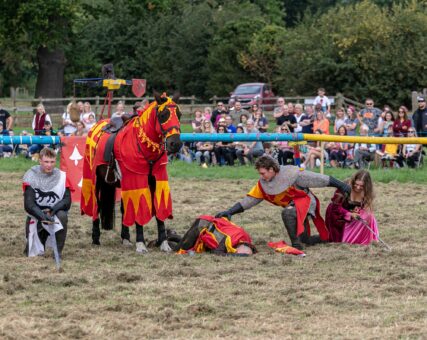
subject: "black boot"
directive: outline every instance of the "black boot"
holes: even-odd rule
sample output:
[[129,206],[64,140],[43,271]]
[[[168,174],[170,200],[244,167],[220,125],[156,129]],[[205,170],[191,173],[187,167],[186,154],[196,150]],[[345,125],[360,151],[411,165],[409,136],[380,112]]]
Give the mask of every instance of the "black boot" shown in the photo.
[[283,221],[291,242],[292,247],[297,248],[295,249],[303,250],[303,247],[301,243],[300,239],[297,235],[297,221],[296,212],[295,208],[285,208],[282,212],[282,219]]
[[92,232],[92,244],[95,245],[100,245],[100,233],[101,235],[100,228],[100,219],[97,219],[93,221]]
[[312,246],[319,243],[323,242],[320,238],[320,236],[318,235],[308,236],[309,223],[308,218],[304,221],[304,232],[299,236],[302,243],[303,243],[309,246]]

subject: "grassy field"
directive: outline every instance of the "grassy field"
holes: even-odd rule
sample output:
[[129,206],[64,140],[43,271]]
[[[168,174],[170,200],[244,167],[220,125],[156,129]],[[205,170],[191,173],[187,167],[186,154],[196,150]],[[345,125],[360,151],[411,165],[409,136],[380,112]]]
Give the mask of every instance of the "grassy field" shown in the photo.
[[[24,171],[33,164],[26,160],[0,160],[0,188],[2,195],[0,233],[0,339],[60,338],[219,338],[356,338],[425,338],[427,333],[427,266],[425,222],[427,218],[427,191],[425,170],[373,171],[377,191],[376,212],[381,236],[393,249],[386,253],[379,244],[366,247],[335,244],[324,244],[306,249],[307,257],[303,259],[274,253],[267,248],[266,243],[284,238],[279,208],[264,203],[234,218],[234,222],[245,227],[252,236],[260,253],[250,258],[220,257],[206,254],[193,256],[161,254],[156,248],[144,257],[120,245],[119,229],[102,234],[102,247],[92,247],[90,237],[91,219],[80,215],[78,205],[74,204],[70,212],[69,230],[63,261],[64,272],[56,273],[52,257],[27,258],[23,256],[25,215],[23,211],[21,180]],[[166,224],[182,235],[198,214],[213,214],[228,207],[243,196],[254,183],[255,173],[251,167],[219,168],[205,169],[174,162],[169,166],[174,204],[174,219]],[[324,210],[332,194],[333,189],[316,189]],[[154,239],[156,229],[152,221],[146,228],[147,239]],[[340,179],[349,176],[348,172],[334,172]]]

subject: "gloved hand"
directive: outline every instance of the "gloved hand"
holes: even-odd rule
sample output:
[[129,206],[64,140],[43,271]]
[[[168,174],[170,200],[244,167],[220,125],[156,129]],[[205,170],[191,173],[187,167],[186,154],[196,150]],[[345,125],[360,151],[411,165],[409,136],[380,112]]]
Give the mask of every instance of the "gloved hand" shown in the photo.
[[228,211],[230,210],[225,210],[227,211],[220,212],[214,216],[216,217],[214,218],[227,218],[228,220],[232,220],[231,219],[232,214]]
[[229,209],[225,211],[221,212],[214,216],[217,218],[226,218],[229,220],[231,220],[231,216],[235,214],[243,212],[244,210],[241,204],[239,203],[237,203]]
[[46,223],[51,224],[55,223],[55,221],[54,217],[49,215],[45,213],[43,218],[42,219],[42,223]]

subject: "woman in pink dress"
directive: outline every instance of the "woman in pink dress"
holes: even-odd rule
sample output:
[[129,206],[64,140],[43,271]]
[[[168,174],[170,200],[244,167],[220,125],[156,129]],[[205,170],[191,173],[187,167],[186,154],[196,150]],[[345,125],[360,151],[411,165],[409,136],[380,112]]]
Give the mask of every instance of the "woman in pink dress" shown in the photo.
[[360,170],[354,174],[350,180],[351,191],[348,196],[344,196],[340,192],[336,191],[333,198],[326,211],[326,225],[330,234],[328,239],[332,242],[341,242],[353,244],[369,245],[373,241],[378,241],[378,229],[376,220],[372,210],[374,196],[372,179],[368,171],[364,170]]

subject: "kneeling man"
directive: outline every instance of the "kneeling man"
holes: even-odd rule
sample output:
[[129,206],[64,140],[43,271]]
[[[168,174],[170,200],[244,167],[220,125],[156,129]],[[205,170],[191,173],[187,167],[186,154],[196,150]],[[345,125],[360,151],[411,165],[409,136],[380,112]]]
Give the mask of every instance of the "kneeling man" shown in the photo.
[[39,161],[40,165],[34,166],[26,172],[23,179],[24,201],[24,207],[28,215],[26,223],[26,233],[27,243],[25,251],[28,256],[35,256],[44,254],[46,242],[50,235],[55,235],[55,240],[52,240],[52,245],[56,244],[60,255],[64,247],[67,231],[67,213],[71,206],[71,199],[70,186],[66,179],[66,173],[56,168],[56,155],[55,151],[49,148],[44,148],[40,153]]
[[[237,203],[229,209],[216,215],[216,217],[227,217],[229,220],[233,214],[239,213],[251,208],[264,200],[284,208],[282,212],[282,218],[293,247],[302,250],[303,248],[301,243],[312,245],[322,241],[328,241],[328,232],[323,219],[320,215],[320,205],[318,199],[309,189],[311,187],[335,187],[346,193],[350,192],[350,187],[346,184],[330,176],[319,174],[313,172],[302,170],[295,166],[280,166],[276,160],[268,155],[263,155],[255,162],[255,167],[260,176],[258,183],[253,187],[244,199]],[[316,227],[320,236],[310,236],[310,227],[308,217],[311,216]]]

